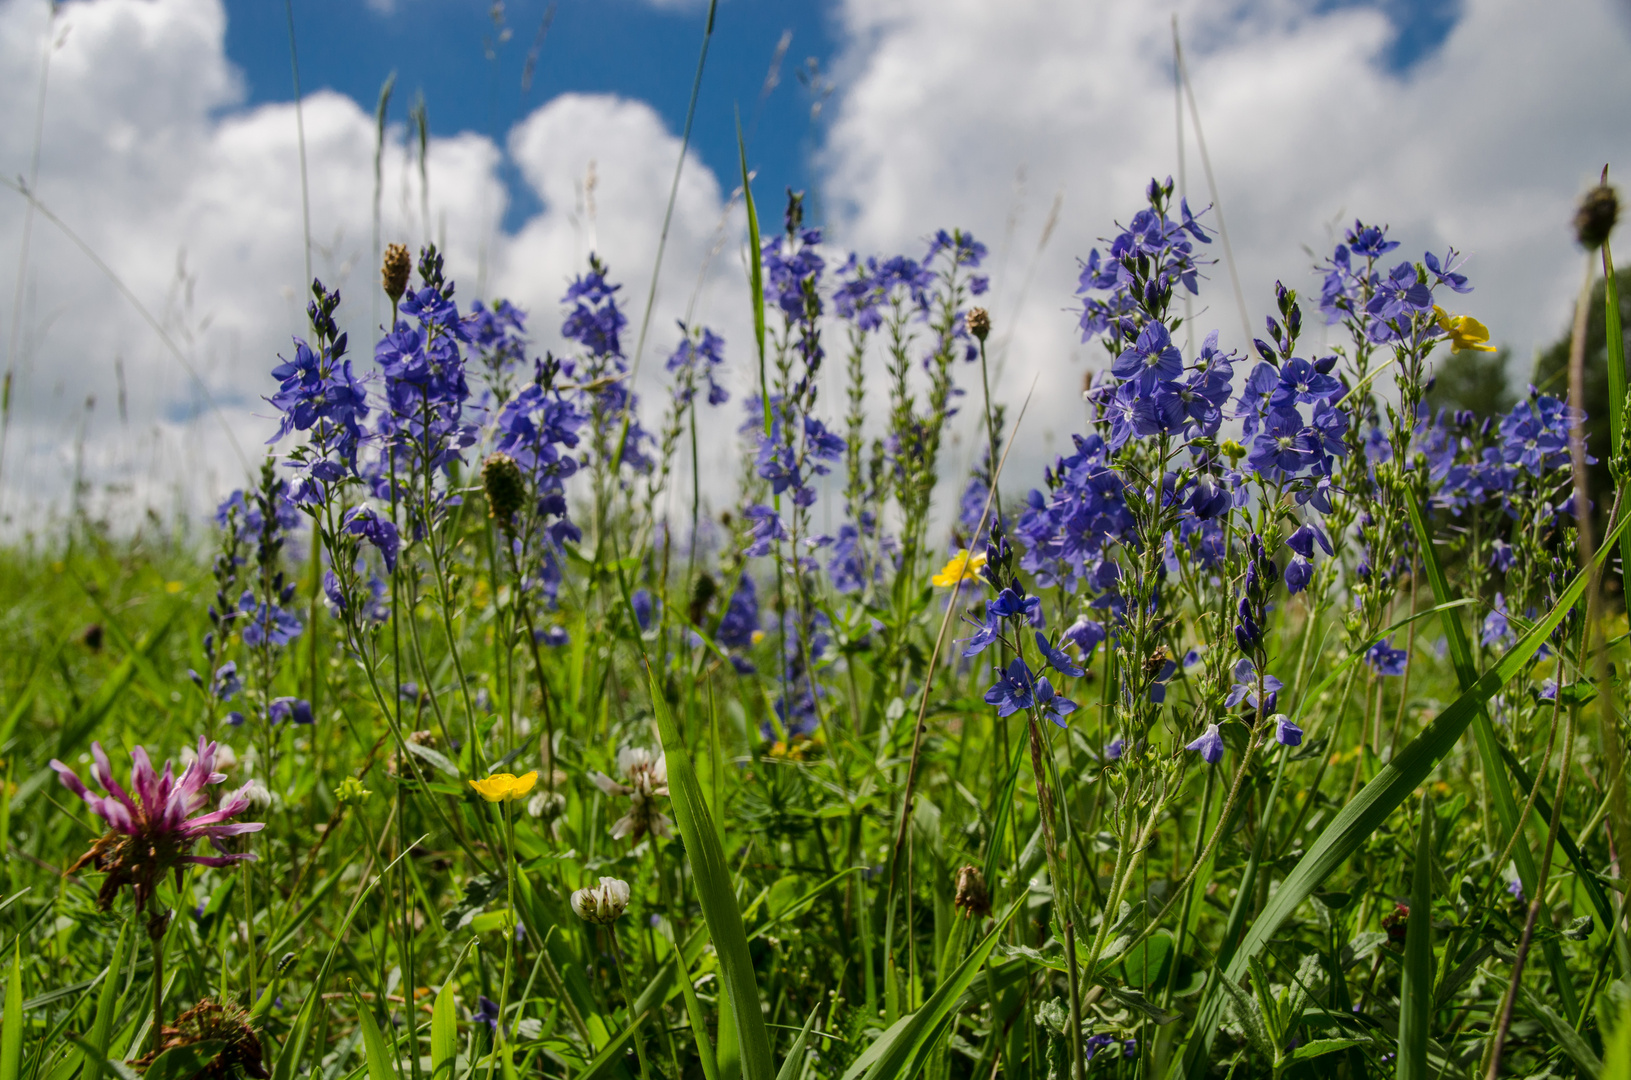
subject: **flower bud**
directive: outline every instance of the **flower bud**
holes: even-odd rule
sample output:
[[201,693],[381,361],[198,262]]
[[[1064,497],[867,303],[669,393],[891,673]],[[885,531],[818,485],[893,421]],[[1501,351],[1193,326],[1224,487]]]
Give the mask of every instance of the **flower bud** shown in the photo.
[[406,246],[399,244],[389,244],[385,252],[381,268],[383,290],[393,303],[397,302],[405,291],[412,269],[412,258]]
[[627,908],[630,897],[630,886],[622,880],[608,877],[600,877],[598,886],[578,890],[573,893],[570,900],[574,912],[585,921],[599,925],[609,925],[615,922]]
[[507,530],[511,528],[514,515],[522,506],[525,498],[525,483],[519,466],[515,459],[501,452],[494,452],[485,459],[482,469],[482,479],[490,516]]
[[1601,183],[1586,193],[1579,204],[1574,220],[1575,231],[1579,243],[1589,251],[1601,247],[1608,239],[1616,223],[1618,211],[1617,191],[1606,183]]

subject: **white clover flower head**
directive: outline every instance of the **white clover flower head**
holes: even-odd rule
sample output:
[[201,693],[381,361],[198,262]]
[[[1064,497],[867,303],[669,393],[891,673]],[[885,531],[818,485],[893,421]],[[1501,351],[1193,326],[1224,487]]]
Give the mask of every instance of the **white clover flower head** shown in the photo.
[[241,796],[247,799],[250,806],[257,809],[267,809],[273,804],[273,795],[267,787],[261,780],[252,778],[228,798],[234,799]]
[[669,796],[666,769],[666,754],[653,755],[646,748],[624,747],[618,753],[617,763],[622,783],[595,770],[589,773],[590,780],[606,794],[617,797],[626,796],[631,800],[630,811],[614,823],[611,832],[613,839],[632,837],[636,842],[649,833],[663,839],[672,836],[672,821],[657,809],[655,798]]
[[580,889],[572,894],[570,902],[575,913],[586,922],[598,925],[609,925],[616,921],[627,908],[630,898],[630,888],[627,882],[615,878],[601,877],[597,886]]

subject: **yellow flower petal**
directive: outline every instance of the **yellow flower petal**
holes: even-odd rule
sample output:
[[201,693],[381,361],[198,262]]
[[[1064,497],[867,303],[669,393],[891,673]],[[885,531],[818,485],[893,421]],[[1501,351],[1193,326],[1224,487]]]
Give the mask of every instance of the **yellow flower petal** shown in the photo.
[[516,783],[516,778],[512,773],[493,774],[483,779],[469,781],[470,785],[488,802],[499,802],[510,797]]
[[934,585],[940,587],[953,587],[961,581],[977,581],[977,572],[986,564],[986,557],[983,553],[971,557],[967,549],[960,549],[931,580]]
[[515,778],[512,790],[507,798],[518,799],[531,791],[536,784],[538,777],[538,772],[534,770]]

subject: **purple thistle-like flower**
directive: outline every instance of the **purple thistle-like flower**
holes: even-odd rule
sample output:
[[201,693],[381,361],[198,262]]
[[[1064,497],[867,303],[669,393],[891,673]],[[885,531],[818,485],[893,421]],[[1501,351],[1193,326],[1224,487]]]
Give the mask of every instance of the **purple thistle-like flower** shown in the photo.
[[[229,838],[263,829],[264,823],[230,821],[250,807],[249,795],[242,790],[227,797],[214,812],[199,813],[209,805],[208,786],[222,783],[226,776],[213,770],[218,744],[199,738],[197,755],[177,779],[168,760],[161,775],[156,771],[142,746],[132,749],[131,792],[127,792],[114,778],[108,757],[98,742],[92,744],[93,765],[90,777],[107,795],[92,793],[69,766],[54,758],[49,762],[64,786],[80,797],[110,830],[70,868],[71,872],[89,864],[108,875],[99,894],[99,907],[108,910],[121,887],[131,885],[138,913],[146,907],[164,873],[192,864],[222,868],[258,857],[252,853],[232,853],[223,843]],[[208,856],[191,854],[193,845],[206,838],[221,854]]]

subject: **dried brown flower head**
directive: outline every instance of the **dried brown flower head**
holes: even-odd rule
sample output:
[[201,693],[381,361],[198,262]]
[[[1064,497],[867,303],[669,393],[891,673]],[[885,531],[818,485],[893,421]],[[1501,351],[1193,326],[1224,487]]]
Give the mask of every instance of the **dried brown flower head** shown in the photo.
[[406,246],[399,244],[389,244],[385,252],[381,268],[383,290],[393,303],[397,302],[405,291],[412,269],[412,258]]

